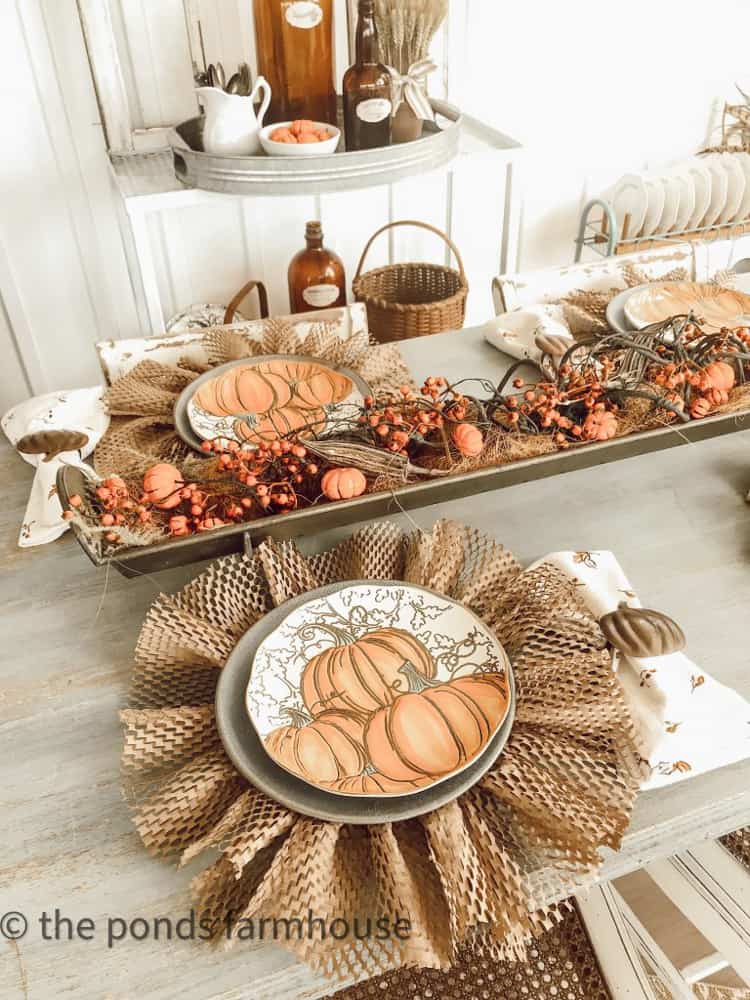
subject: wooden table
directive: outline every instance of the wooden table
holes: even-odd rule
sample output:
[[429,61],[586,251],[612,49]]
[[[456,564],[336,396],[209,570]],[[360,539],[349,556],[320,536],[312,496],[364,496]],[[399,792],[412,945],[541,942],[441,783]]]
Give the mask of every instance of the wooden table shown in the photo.
[[[0,520],[0,598],[3,616],[3,681],[0,706],[3,758],[0,913],[16,909],[29,917],[29,933],[16,943],[1,942],[0,995],[4,998],[90,1000],[210,1000],[310,1000],[328,995],[329,988],[279,946],[242,944],[225,955],[200,942],[128,940],[107,948],[106,919],[189,915],[189,883],[201,863],[179,871],[146,855],[133,828],[119,785],[120,728],[116,713],[126,693],[133,647],[148,606],[160,591],[178,588],[202,569],[196,566],[131,581],[92,567],[70,535],[41,549],[17,549],[16,541],[32,471],[7,445],[0,452],[4,502]],[[750,511],[742,498],[750,485],[750,431],[517,486],[413,513],[410,520],[428,528],[441,515],[463,520],[497,536],[524,562],[558,549],[613,549],[645,602],[672,614],[686,628],[691,656],[717,678],[750,697],[747,609],[750,604]],[[696,842],[750,824],[750,760],[640,797],[622,851],[605,859],[603,878],[616,877]],[[57,908],[64,917],[95,920],[94,941],[42,941],[38,917]],[[458,342],[453,360],[458,370],[468,364]],[[331,543],[333,534],[301,543],[303,548]]]

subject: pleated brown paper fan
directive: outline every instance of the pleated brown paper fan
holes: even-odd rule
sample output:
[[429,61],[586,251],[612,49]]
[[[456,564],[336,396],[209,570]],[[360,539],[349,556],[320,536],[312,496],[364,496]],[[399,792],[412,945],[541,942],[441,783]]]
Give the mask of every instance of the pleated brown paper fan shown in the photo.
[[[406,966],[447,968],[468,941],[498,959],[522,958],[528,941],[557,919],[557,910],[546,905],[598,871],[600,847],[617,848],[628,824],[639,781],[634,727],[597,623],[585,609],[572,581],[551,565],[525,571],[497,541],[461,524],[440,521],[431,532],[404,533],[395,524],[373,524],[323,554],[305,558],[292,543],[265,542],[254,555],[220,559],[176,595],[160,596],[149,611],[137,644],[130,708],[124,711],[126,793],[134,806],[136,827],[148,851],[185,863],[209,848],[220,854],[192,883],[198,913],[215,922],[217,940],[236,939],[250,920],[285,918],[360,921],[384,915],[408,919],[412,929],[407,940],[293,939],[281,942],[334,981],[361,980]],[[246,782],[224,752],[215,724],[214,695],[219,673],[240,636],[269,610],[296,596],[331,583],[362,580],[401,580],[426,587],[464,603],[494,631],[512,659],[518,690],[516,719],[507,747],[488,773],[467,793],[445,807],[412,821],[374,826],[335,824],[295,814]]]

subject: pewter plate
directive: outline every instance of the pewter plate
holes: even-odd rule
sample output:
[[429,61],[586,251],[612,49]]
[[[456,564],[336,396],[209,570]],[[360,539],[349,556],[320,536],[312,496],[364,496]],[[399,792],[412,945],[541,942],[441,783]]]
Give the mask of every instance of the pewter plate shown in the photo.
[[615,332],[622,334],[629,334],[635,331],[629,322],[625,310],[625,306],[631,295],[644,286],[637,286],[625,289],[611,300],[607,307],[606,314],[606,318],[609,325]]
[[423,815],[452,801],[473,786],[494,764],[508,740],[515,715],[516,693],[512,668],[508,667],[510,701],[507,717],[483,753],[465,770],[442,783],[408,795],[377,798],[332,794],[308,784],[282,768],[271,759],[247,716],[245,694],[251,675],[253,659],[261,643],[298,607],[312,599],[329,596],[342,588],[371,585],[373,581],[360,580],[338,583],[306,593],[269,612],[240,639],[221,672],[215,702],[218,731],[226,752],[241,774],[252,784],[280,803],[301,814],[329,821],[356,824],[375,824],[400,821]]
[[[296,363],[315,363],[347,377],[353,382],[361,398],[373,394],[368,384],[356,373],[347,368],[333,365],[322,359],[300,355],[281,354],[254,356],[230,362],[212,369],[202,374],[182,391],[174,406],[173,416],[177,432],[184,442],[197,451],[201,451],[203,440],[193,428],[190,415],[190,403],[196,392],[206,383],[237,367],[262,363],[277,360],[288,361]],[[219,436],[218,431],[215,436]]]

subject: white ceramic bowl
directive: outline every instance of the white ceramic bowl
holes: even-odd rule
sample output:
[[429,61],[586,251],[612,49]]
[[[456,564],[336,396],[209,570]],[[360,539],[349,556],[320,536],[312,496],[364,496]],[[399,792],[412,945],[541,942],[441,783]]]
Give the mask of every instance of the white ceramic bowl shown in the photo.
[[334,134],[330,140],[313,143],[296,144],[276,142],[270,139],[271,133],[280,128],[288,128],[294,123],[290,121],[268,125],[261,129],[259,136],[262,147],[268,155],[277,156],[317,156],[333,154],[337,149],[341,135],[340,129],[327,123],[315,122],[316,127],[325,129]]

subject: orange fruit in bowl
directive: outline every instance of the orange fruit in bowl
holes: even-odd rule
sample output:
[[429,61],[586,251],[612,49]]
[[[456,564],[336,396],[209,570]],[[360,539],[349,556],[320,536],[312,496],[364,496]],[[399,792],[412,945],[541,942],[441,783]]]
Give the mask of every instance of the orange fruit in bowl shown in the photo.
[[315,123],[308,120],[297,120],[292,123],[291,128],[292,134],[298,137],[305,132],[311,132],[315,130]]

